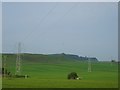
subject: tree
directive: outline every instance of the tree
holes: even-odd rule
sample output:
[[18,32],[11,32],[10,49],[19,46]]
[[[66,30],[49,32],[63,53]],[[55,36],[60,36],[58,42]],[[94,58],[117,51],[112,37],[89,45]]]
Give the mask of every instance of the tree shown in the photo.
[[116,61],[115,60],[111,60],[111,62],[115,63]]
[[77,73],[76,72],[72,72],[68,74],[68,79],[77,79],[78,77]]

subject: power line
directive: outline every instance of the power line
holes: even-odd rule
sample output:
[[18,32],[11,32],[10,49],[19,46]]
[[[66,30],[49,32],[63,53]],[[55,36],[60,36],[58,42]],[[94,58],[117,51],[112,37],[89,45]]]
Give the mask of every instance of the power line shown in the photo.
[[[51,13],[57,6],[57,3],[55,3],[55,4],[44,17],[40,20],[39,27],[41,26],[41,25],[44,21]],[[28,33],[22,41],[21,39],[21,43],[24,39],[25,42],[29,36],[30,38],[30,34],[35,31],[32,29],[31,32]],[[37,29],[36,28],[36,30],[37,30]]]
[[[39,27],[40,27],[46,18],[50,15],[53,10],[57,7],[58,3],[57,3],[52,7],[54,8],[50,8],[52,9],[40,20]],[[73,9],[79,4],[77,3],[76,3],[69,9],[68,10],[62,17],[57,20],[55,24],[56,24],[60,21],[63,20],[63,16],[64,17],[69,13],[73,10],[71,9]],[[21,43],[24,39],[25,42],[28,38],[29,36],[30,38],[30,34],[35,31],[32,29],[31,32],[30,32],[26,35],[22,41],[21,39]]]
[[62,18],[66,16],[79,4],[80,3],[76,3],[70,7],[58,20],[55,21],[57,22],[53,23],[55,27],[55,24],[56,24],[64,19]]
[[[55,3],[55,4],[48,12],[40,21],[39,25],[36,26],[40,27],[46,18],[51,14],[53,10],[57,7],[58,3]],[[79,3],[75,3],[70,9],[69,8],[65,14],[64,12],[64,15],[60,18],[57,20],[55,24],[57,24],[57,22],[61,21],[63,18],[64,17],[74,9],[78,4]],[[24,41],[25,42],[29,37],[30,39],[30,35],[33,35],[31,33],[35,32],[33,31],[35,30],[33,29],[37,30],[39,29],[35,29],[36,28],[32,29],[30,29],[32,30],[28,32],[28,34],[19,42],[23,42]]]
[[55,24],[56,24],[64,19],[62,18],[66,16],[79,4],[80,3],[75,3],[71,8],[70,7],[66,13],[64,13],[64,15],[62,17],[57,20]]

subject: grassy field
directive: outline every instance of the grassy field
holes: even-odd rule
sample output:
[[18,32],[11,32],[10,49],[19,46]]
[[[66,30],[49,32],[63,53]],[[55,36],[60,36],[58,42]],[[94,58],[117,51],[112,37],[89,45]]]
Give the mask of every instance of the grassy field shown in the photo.
[[[22,66],[21,71],[23,75],[27,75],[26,74],[30,76],[31,77],[26,79],[22,78],[3,78],[3,88],[117,88],[118,86],[118,65],[114,63],[106,62],[92,62],[92,72],[88,72],[88,64],[87,62],[75,61],[71,61],[69,62],[62,60],[61,63],[56,63],[52,61],[49,63],[44,62],[34,61],[25,60],[23,61],[22,62]],[[7,66],[8,70],[12,72],[14,75],[15,71],[15,59],[11,57],[8,57]],[[78,75],[83,79],[81,80],[67,80],[67,77],[68,73],[73,72],[73,71],[78,73]]]

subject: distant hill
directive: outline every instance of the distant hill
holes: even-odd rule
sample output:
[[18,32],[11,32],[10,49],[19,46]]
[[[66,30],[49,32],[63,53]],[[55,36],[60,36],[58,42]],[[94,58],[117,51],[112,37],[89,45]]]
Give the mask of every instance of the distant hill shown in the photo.
[[[59,54],[47,54],[49,55],[41,54],[37,54],[23,53],[25,54],[21,54],[21,59],[24,61],[36,62],[47,63],[56,63],[67,62],[82,61],[88,61],[89,60],[93,61],[97,61],[99,60],[95,57],[85,57],[71,54],[67,54],[63,53]],[[11,59],[8,61],[15,60],[16,60],[16,54],[3,54],[3,57],[5,55],[9,58],[7,59]]]
[[68,54],[62,53],[60,54],[51,54],[52,56],[63,57],[67,59],[77,60],[84,61],[90,60],[93,61],[97,61],[99,60],[95,57],[85,57],[81,56],[79,57],[78,55]]

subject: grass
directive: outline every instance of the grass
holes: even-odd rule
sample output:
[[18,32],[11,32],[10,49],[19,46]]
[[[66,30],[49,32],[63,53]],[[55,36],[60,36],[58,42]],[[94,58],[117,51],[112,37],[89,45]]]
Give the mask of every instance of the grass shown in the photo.
[[[79,62],[81,61],[73,62],[67,62],[63,60],[61,61],[64,61],[60,63],[56,63],[51,61],[51,63],[45,63],[37,61],[38,62],[33,61],[25,60],[27,61],[22,61],[22,74],[24,75],[26,74],[30,76],[31,77],[26,79],[22,78],[3,78],[3,88],[117,88],[118,86],[118,65],[114,63],[112,64],[109,62],[92,62],[92,72],[89,72],[87,71],[88,67],[88,63],[86,62]],[[80,77],[82,77],[82,80],[67,80],[67,74],[73,71],[77,72]],[[10,57],[9,61],[7,63],[7,67],[9,71],[11,71],[14,75],[15,71],[15,60]]]
[[[73,80],[57,79],[39,79],[39,81],[36,77],[36,80],[34,77],[31,81],[30,77],[29,79],[25,80],[27,79],[14,79],[11,81],[12,80],[7,80],[7,83],[4,84],[8,86],[6,87],[13,88],[27,88],[25,87],[30,88],[90,88],[88,87],[93,88],[105,88],[110,87],[108,88],[112,87],[110,88],[115,88],[117,83],[115,83],[112,81],[106,82],[103,80],[98,81],[94,80]],[[4,85],[3,86],[4,88]]]

